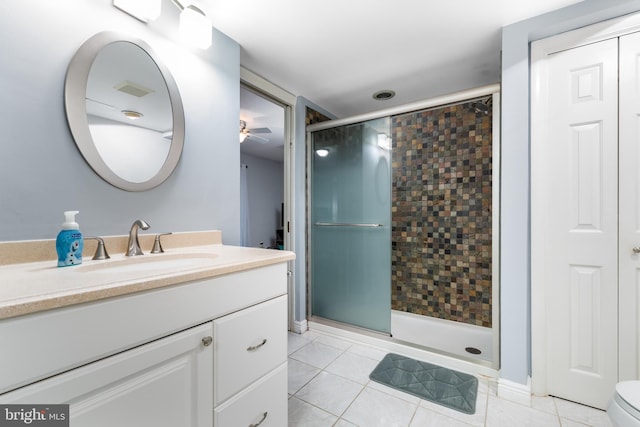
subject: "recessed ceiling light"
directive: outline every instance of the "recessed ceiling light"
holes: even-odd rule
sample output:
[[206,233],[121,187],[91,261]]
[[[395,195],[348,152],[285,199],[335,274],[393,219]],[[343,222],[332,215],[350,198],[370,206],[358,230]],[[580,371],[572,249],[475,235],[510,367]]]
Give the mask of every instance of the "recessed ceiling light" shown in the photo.
[[130,110],[122,110],[122,112],[125,116],[126,117],[132,120],[136,120],[144,116],[143,115],[143,114],[136,111]]
[[377,100],[382,101],[388,100],[392,98],[396,95],[395,91],[391,90],[381,90],[376,92],[372,95],[373,99]]

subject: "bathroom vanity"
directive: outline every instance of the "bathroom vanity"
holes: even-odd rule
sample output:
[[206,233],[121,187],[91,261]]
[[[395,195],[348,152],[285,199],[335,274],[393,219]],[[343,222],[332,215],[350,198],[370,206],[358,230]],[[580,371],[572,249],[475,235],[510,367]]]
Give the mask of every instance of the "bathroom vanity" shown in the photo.
[[69,403],[72,426],[282,426],[287,424],[287,262],[295,257],[291,252],[229,246],[214,244],[170,249],[166,253],[126,259],[117,257],[104,261],[88,261],[76,267],[55,268],[44,262],[13,264],[0,267],[0,343],[0,405],[11,403],[40,404]]

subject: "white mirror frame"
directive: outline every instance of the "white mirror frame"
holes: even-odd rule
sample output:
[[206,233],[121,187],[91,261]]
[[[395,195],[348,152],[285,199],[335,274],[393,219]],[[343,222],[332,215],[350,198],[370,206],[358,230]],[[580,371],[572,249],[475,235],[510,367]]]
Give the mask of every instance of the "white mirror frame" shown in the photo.
[[[180,95],[176,83],[167,67],[159,60],[148,44],[141,40],[118,32],[102,32],[93,36],[83,43],[70,62],[65,79],[65,109],[69,126],[77,147],[91,168],[103,179],[114,186],[127,191],[144,191],[156,187],[166,180],[174,170],[180,158],[184,144],[185,126],[184,111]],[[170,149],[165,162],[155,176],[144,182],[131,182],[124,179],[113,172],[105,162],[97,150],[90,132],[86,109],[86,89],[90,71],[95,58],[103,47],[116,42],[128,42],[136,45],[146,52],[155,63],[164,78],[169,94],[171,104],[173,125],[173,132]]]

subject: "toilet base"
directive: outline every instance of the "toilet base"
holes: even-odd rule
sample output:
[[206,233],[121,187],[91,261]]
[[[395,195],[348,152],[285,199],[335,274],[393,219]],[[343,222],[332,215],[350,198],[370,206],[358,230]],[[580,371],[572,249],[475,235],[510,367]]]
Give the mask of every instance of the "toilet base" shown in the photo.
[[614,397],[611,401],[607,409],[607,414],[609,418],[612,422],[615,427],[640,427],[640,421],[625,410],[619,404]]

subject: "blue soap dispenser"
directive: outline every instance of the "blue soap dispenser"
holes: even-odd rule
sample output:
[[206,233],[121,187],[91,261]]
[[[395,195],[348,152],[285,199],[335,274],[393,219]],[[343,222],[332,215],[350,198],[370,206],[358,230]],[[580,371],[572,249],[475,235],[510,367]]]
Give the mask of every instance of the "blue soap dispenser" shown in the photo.
[[56,247],[58,258],[58,267],[70,266],[80,264],[82,263],[83,239],[82,234],[79,229],[79,225],[75,220],[75,215],[79,213],[79,211],[64,211],[65,221],[62,225],[61,230],[57,236],[56,243]]

